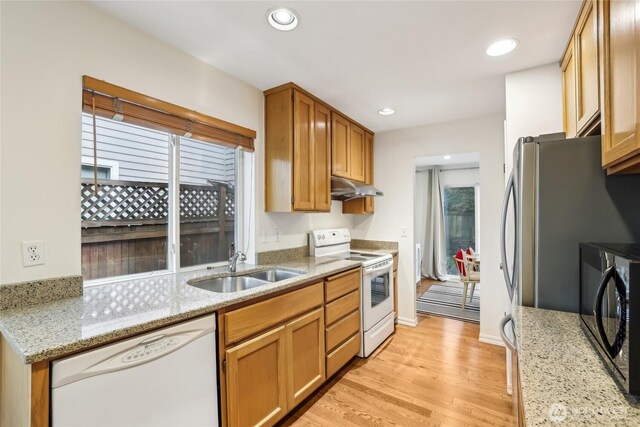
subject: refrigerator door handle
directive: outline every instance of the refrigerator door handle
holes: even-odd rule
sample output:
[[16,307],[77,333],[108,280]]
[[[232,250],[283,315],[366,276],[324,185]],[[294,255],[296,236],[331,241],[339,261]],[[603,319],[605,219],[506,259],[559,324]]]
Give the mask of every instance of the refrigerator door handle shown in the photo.
[[[515,197],[514,174],[512,170],[509,177],[504,196],[503,203],[501,221],[500,239],[501,251],[501,269],[503,273],[510,301],[513,301],[513,297],[515,281],[515,264],[513,275],[509,273],[509,269],[506,248],[506,235],[507,217],[510,199],[511,199],[512,194],[514,199],[514,209],[515,207]],[[514,265],[515,263],[515,251],[516,249],[514,244]]]
[[511,342],[506,333],[504,329],[508,323],[512,321],[512,315],[508,313],[501,321],[499,326],[499,330],[501,338],[505,345],[508,349],[514,352],[517,351],[515,345]]

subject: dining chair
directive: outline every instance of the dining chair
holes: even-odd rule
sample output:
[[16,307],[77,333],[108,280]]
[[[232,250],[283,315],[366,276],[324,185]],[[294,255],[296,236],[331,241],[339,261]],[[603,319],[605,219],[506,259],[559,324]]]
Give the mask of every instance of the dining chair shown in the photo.
[[480,272],[475,269],[480,265],[475,261],[462,250],[460,249],[453,258],[455,264],[460,276],[460,279],[463,284],[462,311],[465,308],[468,288],[471,284],[471,295],[469,301],[470,303],[474,294],[476,284],[480,284]]

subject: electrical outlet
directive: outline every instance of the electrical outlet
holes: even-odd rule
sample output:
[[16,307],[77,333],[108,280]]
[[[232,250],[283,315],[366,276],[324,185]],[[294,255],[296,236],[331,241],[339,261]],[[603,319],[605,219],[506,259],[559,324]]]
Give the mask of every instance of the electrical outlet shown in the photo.
[[277,228],[275,230],[275,242],[279,242],[280,240],[280,230],[281,229]]
[[401,237],[407,237],[407,227],[405,226],[401,226]]
[[40,265],[45,263],[44,252],[44,248],[43,241],[22,241],[22,246],[23,266],[27,267],[29,266]]

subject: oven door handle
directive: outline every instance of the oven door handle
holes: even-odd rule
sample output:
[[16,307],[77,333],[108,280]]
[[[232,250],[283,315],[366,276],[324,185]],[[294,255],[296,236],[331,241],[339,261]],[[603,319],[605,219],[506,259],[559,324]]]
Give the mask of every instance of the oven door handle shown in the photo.
[[364,276],[373,276],[377,275],[377,273],[391,269],[393,264],[391,263],[387,265],[385,265],[385,266],[369,270],[364,270],[363,273]]
[[[627,308],[626,287],[617,272],[614,264],[606,269],[602,277],[597,291],[593,309],[596,325],[601,342],[603,346],[611,358],[615,358],[619,353],[626,338],[626,316]],[[620,314],[620,323],[613,344],[611,344],[606,334],[602,320],[602,308],[604,296],[608,283],[613,277],[616,290],[619,296]]]

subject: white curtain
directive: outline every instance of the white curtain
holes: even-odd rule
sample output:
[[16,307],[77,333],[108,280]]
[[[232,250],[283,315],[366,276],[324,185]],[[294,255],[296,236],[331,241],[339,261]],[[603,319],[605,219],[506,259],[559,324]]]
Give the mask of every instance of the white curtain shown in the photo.
[[444,231],[444,217],[439,175],[439,170],[435,168],[416,172],[415,227],[416,232],[415,241],[421,244],[423,257],[421,275],[425,277],[440,280],[446,280],[445,240]]

